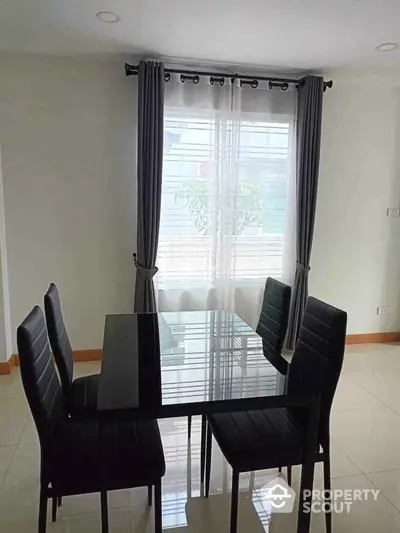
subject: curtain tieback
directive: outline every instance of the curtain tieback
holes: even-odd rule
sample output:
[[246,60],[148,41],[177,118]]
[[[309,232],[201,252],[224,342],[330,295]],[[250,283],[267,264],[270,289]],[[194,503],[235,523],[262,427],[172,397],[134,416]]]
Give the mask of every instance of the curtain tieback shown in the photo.
[[306,267],[304,264],[299,261],[296,261],[296,265],[299,272],[304,273],[308,273],[310,270],[310,266]]
[[134,263],[138,271],[144,277],[148,279],[152,279],[158,271],[158,267],[151,268],[147,268],[142,265],[138,262],[136,257],[136,253],[133,254]]

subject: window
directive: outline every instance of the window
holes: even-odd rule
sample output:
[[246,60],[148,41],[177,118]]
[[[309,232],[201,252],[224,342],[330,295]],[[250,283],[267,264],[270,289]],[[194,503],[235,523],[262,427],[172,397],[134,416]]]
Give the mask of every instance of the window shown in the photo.
[[160,310],[221,309],[234,310],[238,295],[243,299],[256,287],[256,292],[251,293],[252,306],[257,307],[257,299],[268,275],[281,279],[285,268],[285,252],[290,234],[287,230],[288,210],[292,171],[291,137],[293,133],[294,113],[241,111],[198,108],[194,106],[167,106],[165,108],[164,133],[164,155],[161,217],[157,263],[159,270],[157,277]]
[[198,116],[182,117],[167,108],[165,124],[163,190],[158,256],[160,289],[182,287],[188,284],[192,287],[215,282],[222,276],[243,280],[262,279],[269,275],[281,278],[283,265],[283,243],[286,214],[289,132],[290,125],[286,123],[256,122],[251,120],[234,123],[230,120],[216,119]]

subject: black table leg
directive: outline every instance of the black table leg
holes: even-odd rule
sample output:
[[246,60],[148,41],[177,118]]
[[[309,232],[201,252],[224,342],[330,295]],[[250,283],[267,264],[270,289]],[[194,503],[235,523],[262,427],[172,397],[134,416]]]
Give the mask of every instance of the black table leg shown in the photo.
[[101,511],[102,529],[102,533],[109,533],[108,514],[107,492],[106,490],[102,490],[101,493]]
[[233,471],[232,474],[232,483],[231,506],[230,530],[230,533],[237,533],[238,511],[239,487],[239,472]]
[[52,500],[52,522],[55,522],[57,517],[57,497],[53,495]]
[[211,469],[212,453],[212,432],[209,426],[207,427],[206,450],[206,468],[205,479],[206,483],[205,492],[205,496],[207,497],[209,496],[210,482]]
[[205,415],[202,415],[201,434],[201,463],[200,467],[201,471],[201,481],[202,485],[204,483],[205,467],[206,445],[207,422]]
[[287,467],[287,482],[290,487],[292,484],[292,467],[293,466],[289,465]]
[[188,438],[190,441],[191,437],[191,433],[192,421],[192,416],[188,416]]
[[160,481],[156,483],[154,487],[155,503],[154,509],[155,515],[155,521],[154,519],[155,527],[155,533],[162,533],[162,504],[161,483],[161,479]]
[[46,490],[42,488],[41,487],[40,495],[39,510],[38,529],[38,533],[46,533],[47,511],[47,497]]

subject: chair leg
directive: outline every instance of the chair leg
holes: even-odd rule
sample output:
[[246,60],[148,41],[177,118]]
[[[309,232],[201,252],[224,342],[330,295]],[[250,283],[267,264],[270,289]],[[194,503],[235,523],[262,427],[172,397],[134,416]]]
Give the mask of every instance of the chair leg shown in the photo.
[[201,472],[200,473],[201,481],[202,485],[204,483],[205,465],[206,443],[206,440],[207,424],[205,415],[202,415],[201,439],[201,463],[200,468]]
[[206,479],[205,496],[207,497],[209,496],[210,482],[211,467],[212,453],[212,433],[210,428],[208,425],[207,429],[207,433],[206,456]]
[[192,416],[188,416],[188,440],[192,439],[191,438],[191,432],[192,420]]
[[151,506],[152,504],[152,490],[153,486],[151,485],[149,485],[148,488],[148,505]]
[[[331,484],[330,461],[330,457],[329,448],[325,451],[324,468],[324,494],[328,493],[325,491],[331,491]],[[326,533],[332,533],[332,515],[331,510],[329,512],[325,512]],[[325,502],[330,503],[330,498],[325,498]]]
[[289,465],[287,467],[287,482],[290,487],[292,483],[292,467],[293,466]]
[[278,467],[278,472],[281,473],[282,471],[282,467]]
[[56,522],[57,514],[57,504],[58,498],[55,496],[53,496],[52,499],[52,522]]
[[[302,466],[300,489],[300,493],[297,529],[297,533],[309,533],[310,529],[311,512],[307,510],[306,506],[310,506],[312,502],[311,493],[312,495],[314,472],[314,463],[304,463]],[[306,492],[308,496],[304,496]]]
[[230,529],[230,533],[236,533],[237,529],[238,513],[238,508],[239,486],[239,472],[233,470],[232,477],[232,483],[231,506],[231,510]]
[[62,504],[62,498],[61,496],[57,498],[57,503],[59,508]]
[[155,484],[154,488],[155,502],[154,511],[155,515],[154,519],[155,527],[155,533],[162,533],[162,509],[161,486],[161,478],[160,481]]
[[38,529],[38,533],[46,533],[47,511],[47,495],[44,489],[41,489],[40,493],[39,510]]
[[102,490],[100,494],[101,496],[101,513],[102,529],[102,533],[109,533],[108,514],[107,492],[106,490]]

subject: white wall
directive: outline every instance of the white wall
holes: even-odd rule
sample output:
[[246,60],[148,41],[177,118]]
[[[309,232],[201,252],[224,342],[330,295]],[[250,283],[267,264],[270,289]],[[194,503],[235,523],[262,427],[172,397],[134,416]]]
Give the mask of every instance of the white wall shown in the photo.
[[[395,219],[386,217],[387,208],[400,206],[400,91],[398,82],[388,78],[364,75],[354,79],[333,72],[334,87],[325,93],[319,190],[313,251],[311,260],[310,293],[348,311],[348,333],[400,332],[400,218]],[[376,308],[381,305],[389,306],[389,316],[376,315]]]
[[131,257],[136,245],[136,79],[125,78],[122,63],[97,63],[93,61],[0,56],[0,139],[3,155],[3,171],[13,343],[15,352],[15,329],[34,304],[43,305],[43,296],[51,280],[59,285],[67,327],[74,349],[101,348],[105,313],[131,312],[134,275]]
[[[93,61],[0,56],[0,142],[3,153],[3,172],[13,343],[15,352],[15,328],[35,303],[42,304],[43,295],[50,281],[54,280],[60,288],[67,326],[74,349],[101,347],[104,316],[107,312],[131,312],[134,275],[131,259],[136,240],[136,78],[125,78],[121,63],[98,63]],[[400,203],[400,84],[395,81],[372,76],[348,77],[332,72],[335,85],[325,96],[319,193],[309,292],[349,311],[348,333],[400,331],[400,219],[386,218],[386,209]],[[389,316],[376,316],[377,305],[389,305]]]

